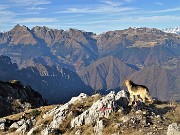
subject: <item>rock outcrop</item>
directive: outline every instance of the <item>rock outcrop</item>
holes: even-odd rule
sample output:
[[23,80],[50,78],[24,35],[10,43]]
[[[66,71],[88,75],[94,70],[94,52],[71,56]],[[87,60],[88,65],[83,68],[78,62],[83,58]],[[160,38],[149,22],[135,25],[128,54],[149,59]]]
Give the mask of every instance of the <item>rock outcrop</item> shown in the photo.
[[72,119],[71,123],[71,127],[81,126],[85,124],[90,124],[94,122],[98,119],[103,117],[108,118],[111,113],[116,109],[115,100],[115,93],[112,92],[110,93],[106,96],[100,99],[92,105],[89,109],[85,111],[80,115],[73,119]]
[[180,135],[180,125],[177,124],[177,123],[173,123],[169,125],[168,128],[167,135]]
[[[53,119],[49,126],[51,128],[59,128],[60,124],[62,124],[62,123],[67,117],[67,115],[70,109],[70,106],[76,102],[78,102],[79,100],[79,102],[83,99],[87,98],[88,96],[86,94],[82,93],[77,97],[74,97],[67,103],[61,106],[59,106],[55,108],[43,115],[43,118],[52,117],[53,117]],[[47,130],[46,128],[45,130]]]
[[77,135],[90,134],[102,135],[105,134],[109,135],[128,134],[145,134],[149,135],[158,134],[179,135],[179,127],[177,123],[170,124],[174,121],[179,121],[179,112],[180,106],[177,104],[164,104],[160,103],[152,105],[147,105],[142,103],[138,104],[133,104],[132,106],[128,106],[129,100],[127,92],[122,90],[117,93],[111,91],[108,95],[101,96],[98,94],[92,96],[88,96],[82,92],[79,96],[73,98],[68,102],[62,105],[59,105],[43,107],[37,109],[29,110],[24,113],[13,116],[0,119],[0,134],[6,134],[10,133],[21,134],[25,134],[29,135],[36,134],[46,135],[53,134],[73,134]]
[[4,82],[0,81],[0,117],[6,116],[12,114],[22,112],[31,108],[39,107],[45,105],[46,105],[46,103],[45,101],[39,93],[31,88],[31,87],[27,85],[28,86],[24,86],[18,81],[16,80],[12,80],[8,82]]

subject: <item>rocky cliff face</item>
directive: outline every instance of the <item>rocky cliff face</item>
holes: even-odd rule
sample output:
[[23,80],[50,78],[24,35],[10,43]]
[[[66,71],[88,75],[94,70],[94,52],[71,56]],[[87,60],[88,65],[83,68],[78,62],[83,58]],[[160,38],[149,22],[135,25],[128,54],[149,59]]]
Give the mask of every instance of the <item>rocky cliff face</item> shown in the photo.
[[22,112],[31,108],[34,108],[46,105],[46,103],[45,101],[39,93],[31,88],[29,85],[25,86],[22,85],[21,82],[20,82],[16,80],[12,80],[8,82],[4,82],[0,81],[0,117],[6,116],[9,115],[16,113]]

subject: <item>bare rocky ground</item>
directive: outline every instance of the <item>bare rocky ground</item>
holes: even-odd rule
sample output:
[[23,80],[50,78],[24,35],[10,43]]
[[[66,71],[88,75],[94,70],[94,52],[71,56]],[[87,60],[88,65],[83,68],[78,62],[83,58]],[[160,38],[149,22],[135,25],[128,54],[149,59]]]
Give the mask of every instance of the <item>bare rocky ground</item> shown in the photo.
[[170,102],[166,103],[155,101],[157,102],[151,105],[146,105],[139,101],[132,105],[133,106],[128,106],[129,100],[126,91],[123,90],[117,93],[111,92],[106,95],[100,95],[98,94],[90,96],[82,93],[77,97],[73,97],[70,101],[64,104],[60,105],[56,105],[46,106],[35,109],[31,109],[21,113],[1,118],[0,121],[0,134],[19,135],[23,134],[32,135],[58,135],[62,134],[67,135],[89,135],[93,134],[102,135],[167,135],[180,135],[180,104],[175,102]]

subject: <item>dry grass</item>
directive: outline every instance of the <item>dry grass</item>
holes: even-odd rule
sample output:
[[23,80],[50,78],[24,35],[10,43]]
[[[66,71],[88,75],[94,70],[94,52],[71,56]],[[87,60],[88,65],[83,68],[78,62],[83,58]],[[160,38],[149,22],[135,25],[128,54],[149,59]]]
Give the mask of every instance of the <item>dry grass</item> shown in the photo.
[[103,130],[103,134],[105,134],[109,135],[115,133],[117,133],[119,128],[117,127],[117,123],[121,122],[120,121],[120,119],[123,115],[123,114],[119,112],[114,112],[116,113],[112,113],[108,119],[102,118],[103,122],[105,126],[105,128]]
[[152,47],[157,45],[157,42],[152,42],[140,41],[136,41],[133,45],[133,47]]
[[180,123],[180,104],[178,105],[173,106],[174,108],[166,113],[165,116],[167,118],[171,121],[171,123],[175,122]]
[[10,133],[6,134],[8,133],[2,134],[0,134],[1,135],[23,135],[21,133],[17,133],[13,132],[14,133]]
[[93,135],[94,133],[93,126],[91,125],[86,125],[82,126],[82,134],[87,135]]
[[91,107],[93,103],[100,99],[101,97],[101,95],[97,94],[96,95],[88,97],[88,98],[81,100],[83,101],[79,101],[75,102],[72,106],[72,110],[73,108],[76,109],[80,107],[83,107],[84,110],[85,108],[85,110]]
[[34,110],[38,110],[36,111],[42,112],[38,115],[43,115],[44,114],[50,110],[57,106],[58,105],[52,105],[48,106],[44,106],[36,109],[30,109],[24,112],[19,113],[7,116],[2,118],[3,119],[15,120],[19,120],[24,113],[28,114],[32,112]]
[[75,135],[75,133],[77,130],[81,130],[82,131],[82,135],[94,135],[94,130],[92,125],[82,125],[84,126],[73,128],[74,129],[70,129],[65,133],[62,135]]
[[71,124],[72,117],[73,118],[72,116],[68,116],[62,123],[61,125],[60,123],[59,129],[63,132],[61,133],[66,133],[71,127],[70,123]]

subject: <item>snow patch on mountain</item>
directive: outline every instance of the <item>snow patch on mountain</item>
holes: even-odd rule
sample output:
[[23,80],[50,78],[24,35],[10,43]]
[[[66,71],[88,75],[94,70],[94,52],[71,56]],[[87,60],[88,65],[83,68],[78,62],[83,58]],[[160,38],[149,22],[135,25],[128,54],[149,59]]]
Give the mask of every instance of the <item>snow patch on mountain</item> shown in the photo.
[[174,28],[170,28],[162,29],[164,32],[169,33],[180,34],[180,27],[176,27]]

